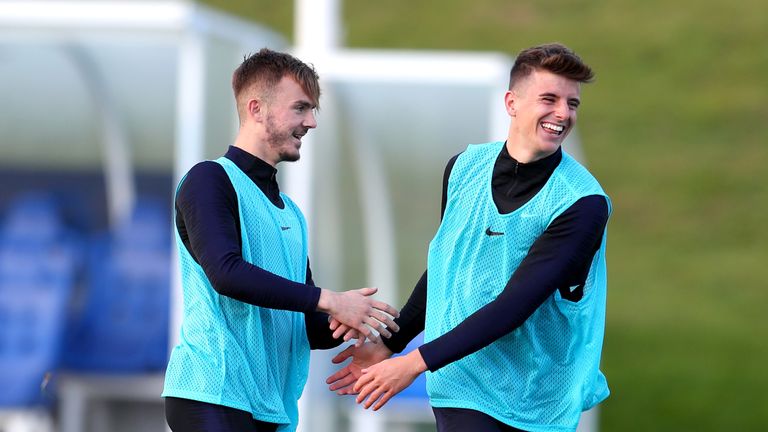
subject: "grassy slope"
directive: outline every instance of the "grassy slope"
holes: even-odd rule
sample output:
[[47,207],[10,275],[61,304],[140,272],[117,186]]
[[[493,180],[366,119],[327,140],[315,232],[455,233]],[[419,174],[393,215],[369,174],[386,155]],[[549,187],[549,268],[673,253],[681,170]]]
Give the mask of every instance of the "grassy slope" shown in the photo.
[[[768,71],[768,8],[762,0],[669,2],[658,0],[622,3],[604,0],[444,1],[438,3],[393,0],[386,2],[347,2],[344,6],[348,46],[502,51],[512,55],[525,46],[547,41],[562,41],[572,47],[597,70],[597,83],[584,87],[579,129],[591,168],[614,200],[615,211],[610,225],[609,254],[610,292],[604,365],[613,393],[602,409],[602,431],[763,431],[768,421],[768,373],[764,372],[768,359],[768,229],[763,225],[768,215],[767,165]],[[290,2],[251,1],[246,5],[213,0],[209,1],[265,23],[290,36],[292,11]]]

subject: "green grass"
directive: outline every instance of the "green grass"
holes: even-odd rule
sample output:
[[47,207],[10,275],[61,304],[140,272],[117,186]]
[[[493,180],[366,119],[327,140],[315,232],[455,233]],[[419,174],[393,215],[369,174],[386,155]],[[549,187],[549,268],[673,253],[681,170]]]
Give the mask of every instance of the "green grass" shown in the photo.
[[[386,2],[344,2],[347,46],[360,47],[500,51],[512,55],[528,45],[558,40],[574,48],[596,71],[598,81],[583,88],[579,130],[590,167],[615,202],[609,229],[609,304],[603,365],[613,393],[601,408],[602,431],[762,431],[768,423],[768,264],[768,183],[768,133],[765,126],[768,116],[768,7],[763,0],[719,1],[661,1],[627,2],[603,0],[498,0],[423,2],[393,0]],[[238,6],[236,1],[209,1],[274,27],[291,38],[292,3],[261,0]]]

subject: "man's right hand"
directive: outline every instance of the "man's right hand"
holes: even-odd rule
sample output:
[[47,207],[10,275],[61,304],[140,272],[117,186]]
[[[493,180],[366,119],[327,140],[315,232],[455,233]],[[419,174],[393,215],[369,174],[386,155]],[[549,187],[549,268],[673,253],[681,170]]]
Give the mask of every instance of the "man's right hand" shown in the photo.
[[363,288],[342,292],[336,292],[322,288],[317,309],[328,314],[337,321],[357,331],[373,342],[379,342],[379,336],[390,337],[392,331],[398,331],[399,327],[394,323],[393,318],[399,316],[398,311],[393,307],[383,302],[374,300],[371,296],[377,292],[377,288]]

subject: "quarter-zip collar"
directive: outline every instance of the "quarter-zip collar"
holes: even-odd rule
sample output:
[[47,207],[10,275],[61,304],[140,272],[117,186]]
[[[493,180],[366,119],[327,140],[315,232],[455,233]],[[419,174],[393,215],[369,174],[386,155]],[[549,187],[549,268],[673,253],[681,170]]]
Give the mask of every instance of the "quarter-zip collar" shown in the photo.
[[279,186],[276,178],[278,170],[268,163],[244,150],[234,146],[229,146],[225,156],[233,162],[256,184],[274,205],[280,208],[284,208],[284,204],[280,194]]
[[527,202],[542,188],[562,159],[562,149],[558,148],[553,154],[541,159],[528,163],[520,163],[509,154],[505,144],[496,160],[493,170],[492,185],[494,201],[501,213],[508,213],[515,210]]

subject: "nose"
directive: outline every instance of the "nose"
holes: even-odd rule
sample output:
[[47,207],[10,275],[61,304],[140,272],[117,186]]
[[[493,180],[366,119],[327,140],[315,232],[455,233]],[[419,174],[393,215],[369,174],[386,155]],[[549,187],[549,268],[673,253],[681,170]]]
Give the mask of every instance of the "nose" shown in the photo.
[[570,109],[566,101],[561,101],[556,105],[554,115],[555,113],[556,118],[560,120],[564,120],[568,118],[569,117]]
[[314,110],[309,110],[307,115],[305,116],[304,123],[304,127],[311,129],[315,128],[317,127],[317,123]]

